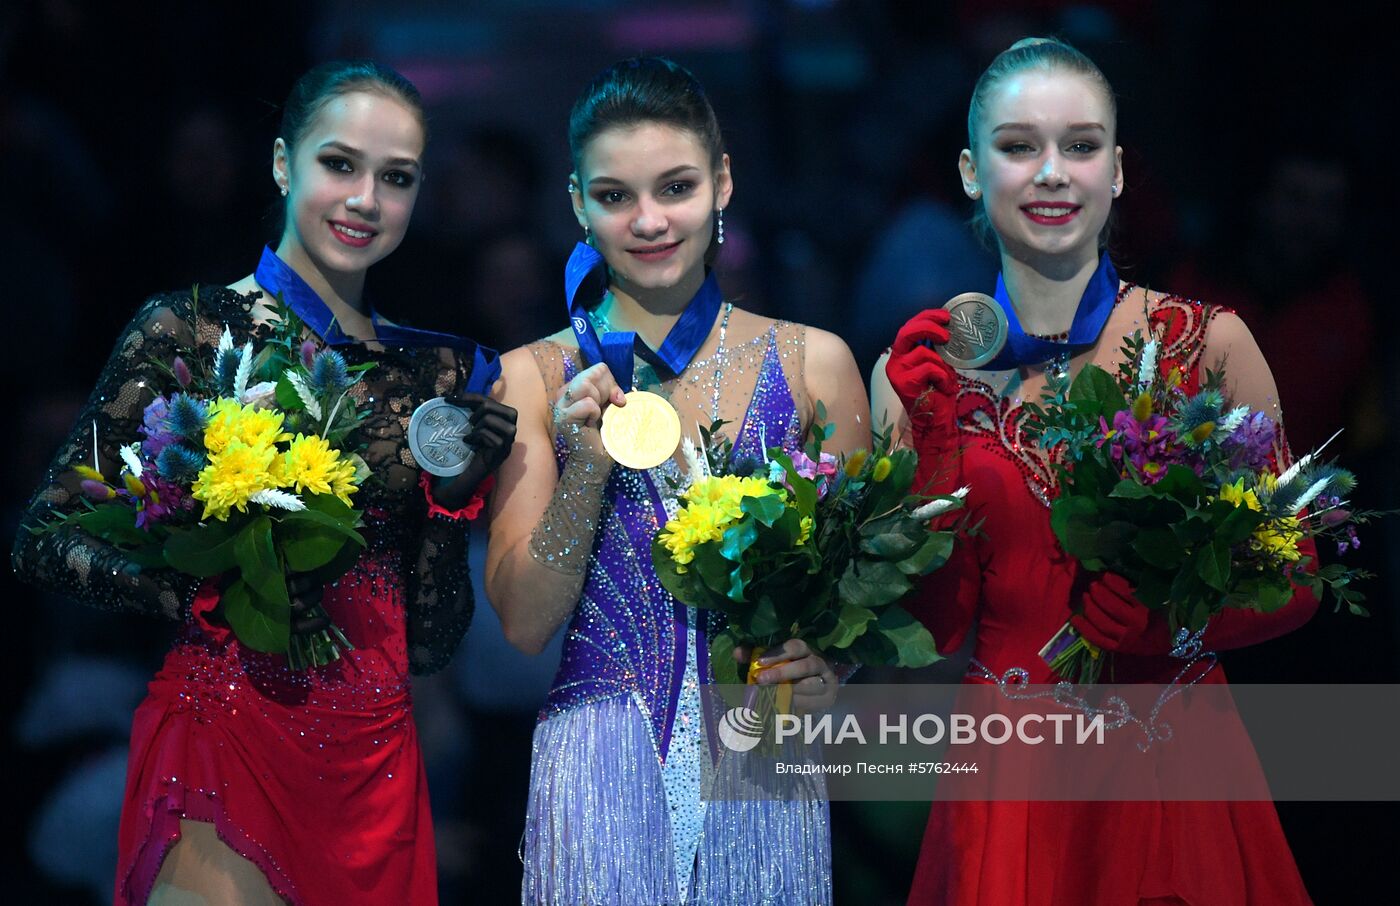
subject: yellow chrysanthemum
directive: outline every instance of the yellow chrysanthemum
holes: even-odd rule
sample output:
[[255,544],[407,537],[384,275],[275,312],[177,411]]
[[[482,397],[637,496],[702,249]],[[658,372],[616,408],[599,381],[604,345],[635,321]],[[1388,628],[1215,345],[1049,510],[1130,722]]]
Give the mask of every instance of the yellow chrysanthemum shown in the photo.
[[260,491],[278,487],[279,482],[272,470],[278,452],[269,444],[250,446],[237,440],[230,440],[221,452],[210,456],[208,464],[199,474],[192,486],[192,496],[205,504],[203,519],[212,517],[226,521],[234,508],[246,513],[249,499]]
[[210,408],[204,434],[205,447],[212,454],[220,454],[232,441],[238,441],[249,447],[267,446],[290,439],[291,435],[282,431],[284,416],[280,411],[245,406],[233,399],[223,398],[215,402]]
[[703,503],[696,503],[681,509],[674,518],[668,521],[658,537],[671,554],[675,562],[680,565],[688,564],[694,559],[696,547],[704,542],[719,540],[731,520],[724,520],[716,507]]
[[1274,558],[1290,562],[1294,562],[1300,559],[1301,555],[1297,547],[1303,536],[1299,520],[1293,517],[1282,517],[1270,521],[1259,527],[1253,534],[1251,542],[1254,546]]
[[1219,499],[1230,503],[1237,507],[1244,505],[1254,511],[1261,511],[1261,506],[1256,494],[1253,489],[1247,491],[1243,489],[1243,478],[1231,484],[1222,486],[1219,495]]
[[763,478],[753,477],[740,477],[731,475],[706,478],[695,483],[684,493],[687,509],[696,505],[708,506],[715,510],[717,518],[723,521],[737,520],[742,514],[742,500],[747,497],[760,497],[780,493]]
[[318,494],[333,494],[346,504],[351,505],[349,497],[358,489],[354,481],[355,467],[353,463],[341,457],[339,451],[331,448],[326,440],[318,436],[297,434],[285,453],[278,458],[276,471],[281,485],[285,487],[295,486],[297,491]]

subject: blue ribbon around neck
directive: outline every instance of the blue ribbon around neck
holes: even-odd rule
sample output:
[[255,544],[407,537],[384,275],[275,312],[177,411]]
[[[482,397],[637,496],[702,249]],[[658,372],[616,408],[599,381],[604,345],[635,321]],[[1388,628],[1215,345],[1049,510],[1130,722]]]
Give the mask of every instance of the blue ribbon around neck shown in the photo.
[[[273,297],[277,297],[329,346],[354,344],[360,341],[346,335],[324,301],[291,266],[277,256],[270,247],[265,247],[254,275],[256,282]],[[501,374],[497,352],[463,336],[400,326],[386,321],[371,307],[370,315],[377,341],[387,347],[407,348],[448,347],[473,357],[473,365],[464,391],[486,394]]]
[[567,263],[565,273],[565,291],[569,317],[583,357],[590,364],[605,363],[620,387],[626,392],[633,388],[634,354],[672,376],[681,374],[706,340],[722,303],[722,298],[715,275],[711,272],[670,331],[659,349],[653,351],[632,331],[610,331],[600,338],[588,316],[589,308],[601,300],[607,286],[607,270],[604,258],[595,248],[578,242]]
[[1048,361],[1068,350],[1074,355],[1096,343],[1117,300],[1119,288],[1119,278],[1108,256],[1104,252],[1081,297],[1066,342],[1052,342],[1028,335],[1021,326],[1007,291],[1002,274],[998,274],[994,298],[1006,313],[1008,324],[1007,344],[994,360],[984,367],[988,370],[1005,370]]

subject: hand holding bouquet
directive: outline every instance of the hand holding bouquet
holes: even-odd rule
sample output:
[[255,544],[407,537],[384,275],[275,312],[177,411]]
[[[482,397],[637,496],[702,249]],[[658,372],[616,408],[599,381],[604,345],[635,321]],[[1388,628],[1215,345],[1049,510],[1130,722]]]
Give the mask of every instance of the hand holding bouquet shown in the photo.
[[[1310,454],[1278,473],[1282,442],[1278,424],[1262,412],[1228,404],[1222,392],[1224,374],[1208,372],[1202,390],[1188,396],[1179,369],[1162,374],[1157,362],[1157,343],[1136,336],[1125,341],[1126,362],[1116,377],[1090,363],[1071,382],[1050,380],[1041,405],[1026,404],[1031,417],[1027,432],[1046,449],[1061,444],[1067,459],[1059,465],[1059,493],[1052,505],[1051,525],[1062,547],[1088,570],[1114,573],[1131,583],[1133,596],[1150,610],[1165,614],[1171,632],[1182,642],[1203,632],[1210,618],[1228,607],[1273,612],[1288,603],[1296,583],[1320,595],[1327,588],[1354,613],[1365,614],[1352,583],[1368,574],[1336,563],[1314,571],[1298,545],[1306,538],[1336,541],[1340,552],[1359,544],[1354,526],[1378,514],[1352,510],[1346,498],[1356,486],[1353,474]],[[1096,682],[1106,658],[1068,623],[1040,653],[1060,675],[1082,682]],[[1112,602],[1126,593],[1121,582],[1095,590],[1101,600]]]
[[[238,349],[226,328],[212,363],[182,357],[159,364],[171,381],[144,409],[143,440],[120,448],[123,465],[115,480],[103,476],[96,458],[96,424],[93,467],[79,466],[86,507],[37,529],[48,532],[70,523],[118,547],[140,568],[167,567],[199,578],[223,577],[217,608],[240,643],[256,651],[286,653],[294,668],[325,665],[352,646],[314,601],[314,590],[346,573],[366,542],[356,530],[361,518],[351,500],[369,469],[346,441],[365,415],[349,392],[371,365],[349,367],[339,353],[302,340],[303,324],[283,305],[271,339],[258,349],[249,341]],[[294,602],[288,592],[288,575],[313,603]],[[293,632],[294,609],[299,627],[322,627],[309,632]]]

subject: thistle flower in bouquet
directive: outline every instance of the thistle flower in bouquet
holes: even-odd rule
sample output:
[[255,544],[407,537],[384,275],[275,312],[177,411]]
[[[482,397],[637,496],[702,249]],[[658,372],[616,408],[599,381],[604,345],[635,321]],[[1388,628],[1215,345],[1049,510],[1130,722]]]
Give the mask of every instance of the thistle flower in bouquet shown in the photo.
[[[286,575],[306,572],[327,583],[350,569],[364,544],[352,499],[369,470],[351,444],[351,434],[368,413],[353,394],[369,365],[350,367],[339,353],[303,339],[304,324],[283,305],[281,315],[262,344],[236,344],[226,328],[210,359],[186,349],[172,361],[154,363],[171,381],[145,408],[140,430],[144,440],[121,448],[122,469],[111,482],[101,474],[94,423],[94,463],[77,468],[87,500],[84,507],[38,529],[51,532],[70,522],[120,548],[142,568],[169,567],[196,577],[222,579],[221,614],[244,646],[264,652],[286,652],[295,667],[319,666],[339,658],[351,645],[336,627],[308,637],[293,636]],[[323,616],[318,607],[306,616]]]
[[764,649],[793,637],[801,639],[831,660],[922,667],[938,658],[932,638],[897,602],[913,588],[913,580],[940,567],[950,555],[956,529],[935,529],[929,522],[937,514],[960,508],[962,494],[927,499],[910,493],[917,458],[913,450],[892,450],[888,434],[878,438],[874,449],[839,458],[820,449],[834,431],[819,403],[811,441],[805,450],[790,453],[776,447],[765,449],[762,460],[737,457],[720,421],[701,431],[701,443],[682,442],[690,483],[677,489],[677,511],[653,540],[653,562],[662,584],[684,603],[723,612],[728,625],[713,637],[711,667],[721,682],[742,682],[730,653],[741,644]]
[[[1051,525],[1064,549],[1092,571],[1114,571],[1134,584],[1137,598],[1150,609],[1164,611],[1172,631],[1181,639],[1202,631],[1211,617],[1229,607],[1271,612],[1287,604],[1297,584],[1332,596],[1357,614],[1365,612],[1353,583],[1369,574],[1337,563],[1316,570],[1298,546],[1306,539],[1341,539],[1349,548],[1357,525],[1379,514],[1352,510],[1346,500],[1356,485],[1353,474],[1311,453],[1280,474],[1275,465],[1282,456],[1281,429],[1267,414],[1229,403],[1223,391],[1224,373],[1207,371],[1202,387],[1188,394],[1180,369],[1161,367],[1158,344],[1136,335],[1123,341],[1124,363],[1116,376],[1090,364],[1072,381],[1050,380],[1040,405],[1028,404],[1027,435],[1058,456],[1059,491],[1051,509]],[[1099,652],[1069,629],[1058,632],[1041,654],[1062,675],[1093,682],[1103,664]]]

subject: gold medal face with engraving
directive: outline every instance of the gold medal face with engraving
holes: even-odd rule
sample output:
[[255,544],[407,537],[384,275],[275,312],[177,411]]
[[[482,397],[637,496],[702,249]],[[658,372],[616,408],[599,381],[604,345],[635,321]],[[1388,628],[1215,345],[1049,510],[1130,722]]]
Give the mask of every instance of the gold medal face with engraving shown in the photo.
[[995,299],[983,293],[970,292],[961,294],[948,301],[943,307],[951,312],[949,327],[950,341],[939,349],[939,354],[948,364],[960,369],[977,369],[992,361],[1001,351],[1007,341],[1008,321],[1005,312]]
[[641,470],[651,469],[663,463],[673,455],[681,440],[680,422],[676,411],[668,401],[655,393],[635,390],[627,393],[625,406],[609,406],[604,413],[601,428],[601,439],[606,450],[616,462],[626,467]]

